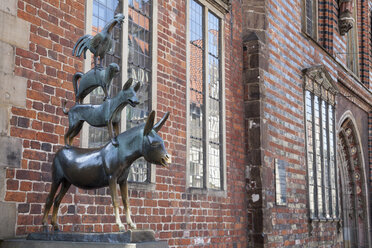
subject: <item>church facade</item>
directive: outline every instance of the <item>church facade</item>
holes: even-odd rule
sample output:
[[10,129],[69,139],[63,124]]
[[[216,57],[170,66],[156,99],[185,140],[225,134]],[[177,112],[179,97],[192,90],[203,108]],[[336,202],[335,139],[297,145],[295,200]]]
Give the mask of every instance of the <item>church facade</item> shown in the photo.
[[[270,0],[127,0],[17,0],[0,3],[0,54],[0,210],[0,239],[22,237],[31,232],[40,231],[45,201],[51,185],[51,167],[55,153],[64,145],[64,135],[68,128],[68,119],[63,110],[63,102],[70,108],[76,104],[73,83],[77,72],[85,73],[93,68],[93,58],[88,51],[86,59],[73,56],[73,48],[76,41],[85,34],[96,35],[118,12],[124,15],[124,23],[112,30],[113,47],[101,62],[104,68],[115,62],[121,70],[113,79],[108,96],[115,97],[129,77],[141,84],[137,94],[140,103],[135,107],[128,106],[121,112],[120,131],[124,132],[146,121],[151,109],[156,111],[158,121],[168,110],[171,115],[159,133],[172,160],[167,169],[139,159],[132,165],[129,177],[129,196],[133,221],[139,229],[154,229],[157,239],[166,240],[171,247],[371,247],[372,160],[371,25],[372,2],[351,0],[298,0],[294,1]],[[119,230],[116,224],[109,189],[84,190],[72,186],[60,206],[58,222],[60,229],[67,232],[115,232]],[[72,144],[85,148],[97,148],[111,141],[106,127],[96,128],[85,125]],[[105,99],[102,89],[98,88],[86,97],[83,104],[101,104]],[[125,213],[121,204],[120,212],[123,221]]]

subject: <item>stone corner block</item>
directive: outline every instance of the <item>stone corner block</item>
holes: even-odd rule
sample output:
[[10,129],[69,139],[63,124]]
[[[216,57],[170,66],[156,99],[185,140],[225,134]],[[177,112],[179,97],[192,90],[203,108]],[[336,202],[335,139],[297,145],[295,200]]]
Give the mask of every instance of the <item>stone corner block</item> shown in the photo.
[[14,46],[28,50],[29,46],[30,30],[30,23],[26,22],[26,21],[4,12],[0,12],[0,40]]
[[9,107],[7,106],[0,106],[0,135],[3,136],[8,134],[9,124]]
[[17,138],[6,136],[0,136],[0,167],[11,167],[18,168],[21,166],[22,148],[22,140]]
[[0,72],[11,74],[14,72],[14,68],[15,62],[14,63],[15,55],[14,48],[10,44],[3,42],[0,41]]
[[17,1],[11,0],[1,0],[0,3],[0,11],[2,11],[4,12],[12,15],[15,16],[17,15]]
[[8,74],[2,73],[0,71],[0,105],[3,104],[16,105],[14,106],[24,107],[26,106],[27,78],[25,78]]
[[16,203],[0,202],[0,230],[0,240],[11,238],[15,237],[16,214]]

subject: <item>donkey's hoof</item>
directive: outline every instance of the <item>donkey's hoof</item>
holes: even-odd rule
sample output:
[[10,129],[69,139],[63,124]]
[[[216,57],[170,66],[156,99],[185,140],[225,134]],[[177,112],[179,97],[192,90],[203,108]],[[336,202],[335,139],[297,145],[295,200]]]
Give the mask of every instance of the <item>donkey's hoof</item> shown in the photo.
[[136,230],[137,228],[135,224],[133,223],[128,223],[130,229],[132,230]]
[[125,232],[125,226],[122,224],[117,225],[119,226],[119,231],[124,232]]

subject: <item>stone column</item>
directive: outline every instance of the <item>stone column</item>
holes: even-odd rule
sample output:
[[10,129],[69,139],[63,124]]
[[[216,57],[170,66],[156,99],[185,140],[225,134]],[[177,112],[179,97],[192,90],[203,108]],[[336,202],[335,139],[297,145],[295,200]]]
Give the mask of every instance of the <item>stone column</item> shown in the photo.
[[267,59],[263,51],[264,44],[256,34],[253,32],[244,39],[244,54],[243,59],[244,69],[245,103],[245,113],[247,152],[247,160],[248,164],[246,170],[246,178],[248,198],[248,219],[249,223],[248,230],[250,234],[249,241],[250,247],[263,247],[266,242],[266,236],[268,231],[264,224],[268,218],[265,214],[265,181],[267,181],[263,178],[271,174],[266,172],[263,165],[264,149],[265,138],[263,134],[264,127],[262,109],[263,93],[263,73],[267,68]]
[[15,228],[17,216],[16,209],[16,202],[5,202],[5,196],[7,188],[6,182],[7,168],[11,167],[16,168],[20,167],[21,163],[22,149],[22,140],[11,137],[9,132],[11,109],[14,106],[26,108],[26,102],[27,79],[14,75],[15,59],[15,51],[17,47],[27,50],[29,46],[30,24],[23,20],[17,18],[17,1],[13,0],[1,0],[0,3],[0,91],[0,214],[0,239],[10,238],[15,236]]

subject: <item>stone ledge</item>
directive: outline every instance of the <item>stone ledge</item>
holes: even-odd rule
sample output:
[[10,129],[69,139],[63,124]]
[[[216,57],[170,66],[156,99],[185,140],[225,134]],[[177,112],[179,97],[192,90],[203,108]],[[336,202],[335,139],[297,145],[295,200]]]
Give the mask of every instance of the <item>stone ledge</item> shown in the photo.
[[151,242],[155,241],[155,232],[152,230],[130,230],[126,232],[104,233],[93,233],[71,232],[47,232],[31,233],[27,236],[26,240],[58,241],[77,242],[96,242],[119,243],[132,243]]
[[13,239],[9,240],[0,241],[0,248],[77,248],[75,247],[84,248],[168,248],[168,245],[166,241],[159,241],[139,243],[114,244],[110,243],[100,242],[76,242],[54,241],[40,241],[20,239]]

